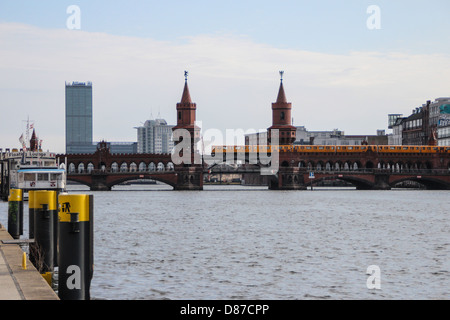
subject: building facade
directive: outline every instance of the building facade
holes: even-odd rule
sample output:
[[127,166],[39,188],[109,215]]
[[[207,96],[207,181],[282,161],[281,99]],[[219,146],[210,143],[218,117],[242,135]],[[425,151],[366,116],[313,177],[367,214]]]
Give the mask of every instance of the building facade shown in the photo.
[[92,86],[92,82],[74,82],[70,83],[66,82],[65,87],[65,112],[66,146],[66,153],[94,153],[97,145],[93,143],[93,121]]
[[446,145],[447,141],[447,132],[445,128],[449,125],[450,119],[450,97],[437,98],[433,101],[429,100],[420,107],[415,108],[409,116],[405,117],[400,114],[392,114],[388,115],[389,129],[393,129],[393,133],[389,135],[389,144],[394,145]]
[[[309,131],[303,126],[296,126],[296,140],[292,143],[295,145],[361,145],[365,144],[386,145],[388,144],[388,136],[386,135],[384,130],[378,130],[376,135],[345,135],[344,131],[336,129],[328,131]],[[253,133],[245,135],[245,145],[258,145],[267,141],[267,132],[261,132],[257,133]]]
[[142,127],[136,127],[137,131],[137,153],[171,153],[174,146],[172,131],[173,125],[168,125],[165,119],[156,119],[154,120],[147,120]]
[[412,114],[406,118],[402,122],[402,145],[428,145],[428,138],[425,126],[426,122],[425,116],[426,110],[419,108]]
[[438,121],[436,133],[437,137],[437,142],[438,146],[450,146],[450,98],[442,98],[439,100],[440,104],[436,109],[435,112],[437,115],[437,123]]

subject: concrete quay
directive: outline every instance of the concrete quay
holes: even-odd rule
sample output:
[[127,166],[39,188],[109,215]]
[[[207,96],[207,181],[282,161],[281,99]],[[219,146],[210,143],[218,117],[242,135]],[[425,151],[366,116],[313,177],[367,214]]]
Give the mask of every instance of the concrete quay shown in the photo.
[[13,239],[5,228],[0,223],[0,300],[59,300],[58,296],[28,259],[26,259],[26,269],[24,270],[22,266],[23,251],[18,244],[13,244],[3,243],[3,240],[8,241]]

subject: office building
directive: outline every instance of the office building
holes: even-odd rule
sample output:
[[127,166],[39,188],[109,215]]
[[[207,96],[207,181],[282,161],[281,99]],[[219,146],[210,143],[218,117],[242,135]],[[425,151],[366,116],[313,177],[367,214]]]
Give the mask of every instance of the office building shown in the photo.
[[77,82],[67,83],[66,81],[65,90],[65,104],[66,136],[66,153],[93,153],[96,149],[96,144],[93,143],[93,134],[92,89],[92,82]]
[[174,146],[172,135],[172,129],[175,125],[168,125],[165,119],[156,119],[154,120],[147,120],[142,127],[136,127],[137,131],[137,153],[171,153]]

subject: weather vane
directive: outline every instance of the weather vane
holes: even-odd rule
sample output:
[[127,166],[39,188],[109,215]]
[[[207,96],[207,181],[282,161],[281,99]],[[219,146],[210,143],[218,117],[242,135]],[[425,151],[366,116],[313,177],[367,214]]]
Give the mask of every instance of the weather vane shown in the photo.
[[188,71],[184,71],[185,81],[187,81],[188,75]]
[[281,79],[282,82],[283,79],[284,71],[279,71]]

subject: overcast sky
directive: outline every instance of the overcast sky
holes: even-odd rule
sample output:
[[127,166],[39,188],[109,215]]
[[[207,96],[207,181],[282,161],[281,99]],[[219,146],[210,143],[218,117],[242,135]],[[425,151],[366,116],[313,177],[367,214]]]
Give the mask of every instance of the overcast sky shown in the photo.
[[[348,134],[375,134],[377,129],[387,129],[387,114],[392,113],[408,114],[428,100],[450,96],[450,0],[413,1],[354,0],[256,1],[46,1],[0,0],[0,148],[20,148],[19,137],[25,130],[25,119],[34,120],[36,130],[43,142],[43,149],[58,152],[65,151],[65,81],[93,81],[94,140],[121,141],[136,141],[136,127],[151,118],[162,117],[172,124],[176,122],[176,103],[180,101],[184,83],[184,70],[188,70],[191,97],[197,105],[197,119],[202,121],[203,130],[218,129],[226,136],[226,129],[259,130],[271,126],[271,103],[275,102],[279,85],[279,71],[284,69],[284,85],[288,101],[292,102],[294,125],[305,126],[309,130],[331,130],[337,128]],[[80,16],[67,8],[75,4],[80,10]]]

